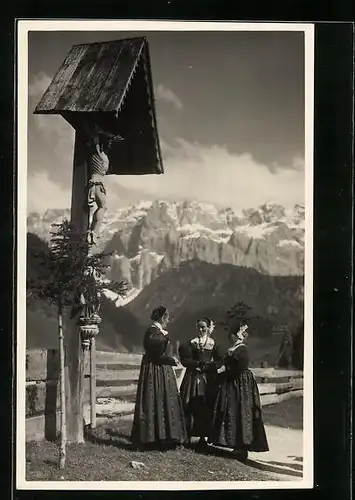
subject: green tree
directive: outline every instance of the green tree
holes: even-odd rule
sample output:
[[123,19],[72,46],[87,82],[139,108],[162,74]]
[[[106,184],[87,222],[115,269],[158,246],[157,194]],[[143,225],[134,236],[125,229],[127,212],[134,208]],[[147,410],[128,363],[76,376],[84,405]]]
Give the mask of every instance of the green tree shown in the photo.
[[98,312],[102,296],[106,288],[120,295],[124,296],[127,290],[127,285],[125,281],[115,282],[110,282],[104,279],[109,254],[102,253],[90,254],[88,244],[81,235],[68,221],[64,220],[61,224],[53,224],[57,229],[51,232],[50,244],[48,249],[41,248],[35,256],[37,263],[37,273],[27,281],[27,299],[37,298],[55,306],[57,311],[58,336],[60,359],[60,397],[61,431],[59,458],[59,467],[64,469],[66,458],[66,422],[65,407],[64,350],[63,317],[64,308],[71,308],[72,317],[79,313],[85,316],[89,316]]

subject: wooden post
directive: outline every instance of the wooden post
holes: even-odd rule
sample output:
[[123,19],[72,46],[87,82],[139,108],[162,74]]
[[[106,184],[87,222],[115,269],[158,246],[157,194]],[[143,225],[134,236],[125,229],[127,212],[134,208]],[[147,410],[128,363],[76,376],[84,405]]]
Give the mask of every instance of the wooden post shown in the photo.
[[63,309],[61,305],[58,308],[58,323],[60,367],[60,408],[61,422],[60,441],[59,462],[59,466],[62,470],[65,466],[66,458],[66,446],[67,438],[66,421],[66,417],[65,384],[65,351],[64,347],[63,326]]
[[[115,135],[124,132],[124,140],[120,146],[112,149],[108,174],[160,174],[164,172],[158,136],[148,42],[143,36],[136,38],[73,46],[35,110],[35,114],[59,114],[76,129],[72,186],[71,223],[78,230],[84,234],[88,230],[89,214],[86,210],[86,190],[88,179],[88,152],[83,133],[83,120],[88,120],[107,133]],[[64,336],[66,351],[65,368],[66,384],[67,442],[81,443],[84,439],[83,409],[84,371],[84,354],[76,318],[71,318],[66,325]]]
[[[44,404],[45,418],[45,429],[44,438],[50,441],[56,441],[57,437],[57,407],[58,385],[58,376],[59,372],[58,365],[58,359],[54,350],[48,350],[46,356],[46,370],[45,374],[40,374],[36,376],[40,380],[46,379],[46,384]],[[32,369],[35,362],[37,368],[41,366],[41,358],[36,360],[32,360],[31,367]],[[33,400],[39,402],[40,399],[36,393],[37,391],[32,395],[34,396]],[[34,411],[36,411],[36,407],[34,404]]]
[[[84,392],[84,355],[79,328],[77,324],[77,316],[70,320],[65,332],[66,356],[66,396],[67,430],[67,442],[80,443],[84,441],[83,390]],[[88,178],[88,159],[87,148],[83,134],[77,130],[75,137],[75,145],[72,184],[71,223],[78,231],[84,234],[88,226],[88,214],[85,209],[86,197],[86,189]]]
[[96,339],[92,337],[91,341],[90,356],[90,400],[91,422],[91,428],[96,428]]

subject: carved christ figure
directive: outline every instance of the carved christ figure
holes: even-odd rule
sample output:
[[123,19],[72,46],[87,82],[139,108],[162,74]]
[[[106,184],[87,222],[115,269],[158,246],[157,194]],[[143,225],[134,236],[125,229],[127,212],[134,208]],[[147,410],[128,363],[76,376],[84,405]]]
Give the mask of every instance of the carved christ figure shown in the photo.
[[95,245],[99,236],[100,227],[103,220],[106,208],[106,190],[104,184],[104,179],[109,167],[109,159],[108,155],[114,141],[123,139],[119,136],[115,136],[112,134],[99,129],[95,126],[91,126],[86,125],[85,130],[87,137],[87,142],[89,149],[89,179],[87,189],[87,205],[89,212],[93,209],[96,203],[96,209],[93,214],[91,223],[89,223],[87,234],[88,243]]

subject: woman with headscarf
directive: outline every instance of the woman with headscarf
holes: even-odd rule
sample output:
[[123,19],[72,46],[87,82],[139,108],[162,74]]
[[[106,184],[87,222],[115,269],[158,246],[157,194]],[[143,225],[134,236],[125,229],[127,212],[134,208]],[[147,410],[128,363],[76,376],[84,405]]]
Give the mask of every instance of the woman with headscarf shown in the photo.
[[132,442],[140,449],[151,445],[164,449],[185,443],[186,433],[183,408],[178,389],[175,375],[173,369],[178,363],[176,359],[169,356],[167,352],[170,341],[166,328],[169,320],[169,313],[165,307],[161,306],[153,310],[151,315],[152,323],[146,331],[143,344],[145,352],[142,359],[138,383],[133,424],[131,435]]
[[224,358],[224,366],[220,368],[219,383],[213,411],[211,430],[208,441],[214,445],[232,448],[237,459],[246,460],[248,456],[248,451],[263,452],[269,450],[268,444],[262,417],[262,411],[259,392],[254,375],[248,367],[249,363],[248,353],[245,343],[248,336],[246,324],[242,324],[238,331],[231,330],[229,334],[230,346]]
[[183,403],[185,414],[188,439],[188,443],[191,443],[191,437],[199,437],[199,446],[207,446],[206,438],[209,432],[210,422],[212,407],[215,391],[217,368],[222,365],[223,359],[216,342],[211,336],[214,326],[213,322],[208,318],[202,318],[197,321],[197,336],[189,340],[186,344],[182,344],[179,349],[179,356],[182,364],[186,369],[180,389],[181,398]]

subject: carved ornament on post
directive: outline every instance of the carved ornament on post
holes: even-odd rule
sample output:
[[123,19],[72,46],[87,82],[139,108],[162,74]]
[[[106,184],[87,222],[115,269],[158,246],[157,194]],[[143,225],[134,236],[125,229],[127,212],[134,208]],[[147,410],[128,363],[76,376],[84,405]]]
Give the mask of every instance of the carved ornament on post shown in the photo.
[[84,271],[84,282],[80,294],[80,314],[78,319],[79,331],[81,336],[83,349],[90,347],[91,339],[96,337],[99,333],[99,325],[102,320],[98,313],[100,309],[101,302],[101,298],[97,289],[97,284],[99,277],[95,269],[91,266]]

